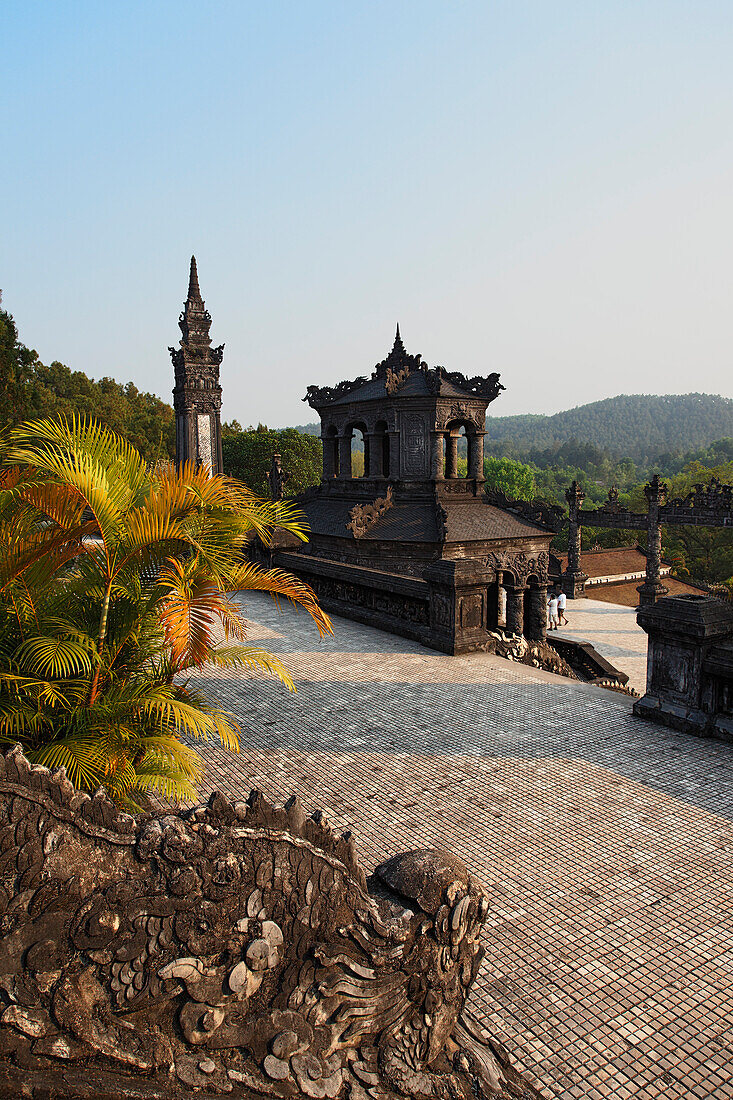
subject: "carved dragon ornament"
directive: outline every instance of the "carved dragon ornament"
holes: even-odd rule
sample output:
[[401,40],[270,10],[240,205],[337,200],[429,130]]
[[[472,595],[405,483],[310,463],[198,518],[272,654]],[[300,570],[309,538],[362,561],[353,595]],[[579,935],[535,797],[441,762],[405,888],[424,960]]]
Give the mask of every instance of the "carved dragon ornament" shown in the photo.
[[62,771],[30,766],[18,746],[0,757],[0,1095],[48,1096],[177,1098],[188,1096],[347,1098],[365,1100],[531,1096],[500,1051],[462,1009],[483,955],[478,940],[489,907],[480,887],[457,859],[439,849],[404,853],[378,867],[370,891],[348,833],[338,837],[319,812],[308,818],[296,798],[276,809],[255,791],[246,803],[233,803],[217,792],[207,804],[177,813],[151,813],[136,819],[120,813],[101,791],[91,798],[73,788]]

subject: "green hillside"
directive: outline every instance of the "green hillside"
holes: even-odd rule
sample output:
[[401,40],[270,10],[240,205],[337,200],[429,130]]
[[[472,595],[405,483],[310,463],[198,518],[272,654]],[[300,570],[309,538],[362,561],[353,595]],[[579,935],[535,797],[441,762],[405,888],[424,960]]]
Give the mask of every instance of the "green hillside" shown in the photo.
[[631,458],[635,461],[652,460],[666,453],[685,452],[708,445],[715,440],[733,436],[733,399],[712,395],[693,393],[682,395],[623,395],[584,405],[549,416],[541,415],[487,416],[487,451],[524,455],[558,448],[570,440],[590,444],[618,458]]

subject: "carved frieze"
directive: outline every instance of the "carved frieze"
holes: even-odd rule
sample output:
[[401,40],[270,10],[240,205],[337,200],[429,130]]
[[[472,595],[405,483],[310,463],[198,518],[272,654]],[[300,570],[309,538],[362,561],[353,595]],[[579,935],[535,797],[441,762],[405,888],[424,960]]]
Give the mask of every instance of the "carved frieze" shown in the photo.
[[488,555],[487,564],[496,571],[507,571],[512,573],[518,585],[525,585],[529,576],[535,576],[541,585],[547,584],[549,580],[549,554],[545,551],[541,551],[535,555],[528,555],[523,551],[502,550],[492,552]]
[[479,407],[471,406],[464,402],[455,401],[448,407],[438,408],[436,416],[436,428],[444,428],[450,423],[455,421],[468,422],[480,430],[484,430],[485,416],[483,405]]

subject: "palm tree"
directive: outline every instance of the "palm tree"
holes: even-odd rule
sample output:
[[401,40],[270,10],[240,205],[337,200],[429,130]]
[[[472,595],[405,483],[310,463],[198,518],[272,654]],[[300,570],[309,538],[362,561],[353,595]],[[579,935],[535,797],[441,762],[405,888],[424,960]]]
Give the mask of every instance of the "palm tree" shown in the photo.
[[310,587],[280,569],[264,569],[243,559],[243,547],[256,536],[267,544],[277,526],[306,541],[304,518],[290,505],[259,500],[241,483],[189,464],[178,470],[167,464],[151,470],[132,446],[91,419],[60,417],[19,425],[0,446],[0,522],[4,534],[0,551],[0,741],[20,741],[33,762],[64,767],[74,784],[90,790],[103,785],[117,801],[137,805],[144,792],[156,791],[169,798],[192,799],[201,770],[200,757],[181,739],[216,737],[236,751],[239,724],[192,687],[184,674],[209,663],[224,669],[248,668],[275,675],[291,690],[296,690],[287,670],[276,656],[246,643],[246,623],[232,594],[244,590],[267,591],[307,610],[322,635],[332,630]]

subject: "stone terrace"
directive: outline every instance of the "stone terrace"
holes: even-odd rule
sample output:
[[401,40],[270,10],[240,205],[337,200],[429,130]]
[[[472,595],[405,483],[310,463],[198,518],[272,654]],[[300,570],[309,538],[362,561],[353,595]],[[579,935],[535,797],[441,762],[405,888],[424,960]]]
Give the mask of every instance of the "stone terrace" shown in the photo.
[[255,786],[275,801],[297,793],[308,808],[326,808],[335,825],[353,829],[365,870],[396,851],[434,843],[459,854],[483,882],[492,905],[484,939],[487,954],[473,995],[473,1007],[547,1098],[700,1098],[728,1100],[733,1092],[733,746],[678,735],[633,717],[629,698],[484,655],[449,657],[356,623],[334,619],[335,637],[320,643],[308,616],[288,610],[280,615],[267,596],[247,596],[251,640],[281,654],[299,684],[295,696],[273,681],[207,670],[198,681],[212,698],[238,715],[244,727],[238,756],[210,744],[204,748],[207,770],[202,795],[216,786],[241,799]]

